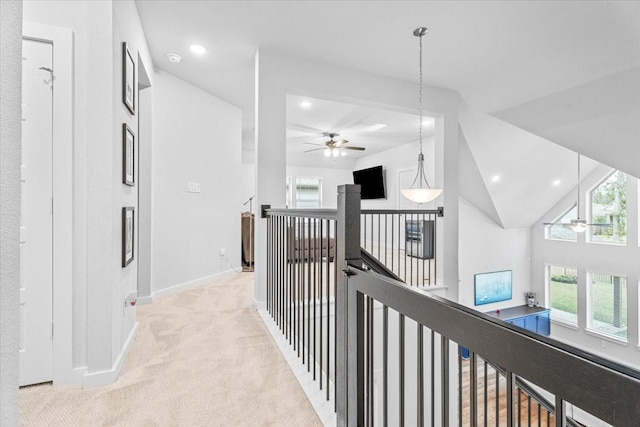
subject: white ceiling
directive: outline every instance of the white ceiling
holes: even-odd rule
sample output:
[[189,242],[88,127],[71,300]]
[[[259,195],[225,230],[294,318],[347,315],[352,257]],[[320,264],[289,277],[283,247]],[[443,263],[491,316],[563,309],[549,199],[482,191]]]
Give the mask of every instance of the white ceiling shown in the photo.
[[[480,112],[493,113],[640,65],[640,2],[600,1],[331,1],[196,1],[136,0],[137,6],[155,65],[241,108],[244,114],[246,132],[253,128],[254,77],[253,62],[257,48],[266,48],[299,57],[416,82],[418,45],[411,31],[420,25],[431,29],[424,41],[425,83],[457,90],[471,107]],[[187,49],[194,41],[203,44],[209,51],[203,58],[196,58]],[[179,53],[185,59],[179,64],[169,63],[165,55],[170,52]]]
[[[356,159],[419,140],[419,115],[349,104],[346,103],[294,95],[287,95],[287,163],[296,166],[326,165],[351,169]],[[325,144],[330,138],[324,135],[330,133],[340,134],[333,139],[337,141],[345,140],[350,141],[344,146],[365,147],[365,151],[343,150],[346,155],[338,158],[326,158],[324,152]],[[434,135],[434,119],[425,117],[423,121],[423,138],[428,138]],[[370,128],[376,124],[387,125],[376,132]],[[301,105],[303,101],[310,102],[310,106],[304,109]]]
[[[431,29],[424,40],[424,83],[458,91],[467,107],[459,123],[478,171],[493,205],[484,206],[506,227],[529,226],[570,190],[576,151],[640,177],[640,1],[198,1],[135,0],[155,66],[243,109],[243,146],[252,149],[254,120],[254,56],[260,47],[299,58],[417,82],[418,42],[411,32],[420,25]],[[382,147],[416,140],[418,120],[413,115],[369,109],[325,100],[311,100],[313,113],[299,109],[299,99],[290,95],[287,104],[287,134],[288,160],[316,165],[323,152],[297,154],[309,146],[302,142],[324,143],[321,132],[338,132],[352,144],[367,147],[365,153],[354,152],[331,163],[333,167],[349,167],[357,156],[371,154]],[[373,135],[356,128],[361,121],[397,124],[404,129],[385,128]],[[187,50],[190,43],[200,43],[209,49],[203,57],[196,57]],[[180,64],[171,64],[165,56],[172,51],[184,57]],[[548,189],[549,181],[562,179],[560,188]],[[498,172],[505,178],[496,184],[491,179]],[[559,150],[553,143],[569,148]]]

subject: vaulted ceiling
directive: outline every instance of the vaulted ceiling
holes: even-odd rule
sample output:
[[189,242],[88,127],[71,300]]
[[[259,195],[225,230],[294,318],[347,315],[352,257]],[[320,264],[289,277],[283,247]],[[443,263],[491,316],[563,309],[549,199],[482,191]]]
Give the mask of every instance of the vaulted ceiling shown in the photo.
[[[245,149],[251,149],[254,107],[254,55],[260,47],[300,58],[417,82],[417,43],[411,32],[418,26],[430,27],[424,42],[424,83],[458,91],[466,106],[460,118],[464,156],[475,165],[489,199],[485,207],[504,226],[528,226],[545,206],[552,206],[555,194],[542,189],[552,180],[574,181],[574,150],[640,178],[640,2],[610,1],[474,1],[167,1],[136,0],[137,5],[155,66],[171,73],[243,109]],[[522,191],[541,193],[530,202],[514,207],[512,196],[521,196]],[[190,43],[200,43],[208,48],[208,53],[198,59],[187,51]],[[300,123],[309,129],[325,130],[327,125],[320,120]],[[170,63],[165,56],[172,51],[183,56],[181,64]],[[355,117],[346,108],[344,116],[331,119],[343,124]],[[302,142],[301,126],[290,131],[290,137]],[[499,173],[512,178],[495,184],[491,178]],[[552,190],[558,193],[570,187]]]

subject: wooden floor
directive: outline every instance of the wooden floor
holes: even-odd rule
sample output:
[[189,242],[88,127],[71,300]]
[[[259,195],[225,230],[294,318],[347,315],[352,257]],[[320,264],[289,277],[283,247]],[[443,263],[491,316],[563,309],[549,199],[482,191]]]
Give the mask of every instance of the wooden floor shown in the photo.
[[[505,426],[507,422],[507,389],[506,378],[494,370],[491,366],[487,366],[486,375],[484,361],[478,358],[477,371],[477,413],[475,426]],[[513,413],[516,425],[529,426],[555,426],[555,417],[533,399],[529,399],[528,395],[514,386],[514,406]],[[470,364],[469,360],[462,360],[462,391],[463,401],[461,426],[474,426],[471,417],[471,407],[470,403],[471,397]],[[486,381],[486,400],[485,397],[485,379]],[[498,393],[496,393],[496,385],[498,385]],[[516,423],[519,415],[520,423]]]

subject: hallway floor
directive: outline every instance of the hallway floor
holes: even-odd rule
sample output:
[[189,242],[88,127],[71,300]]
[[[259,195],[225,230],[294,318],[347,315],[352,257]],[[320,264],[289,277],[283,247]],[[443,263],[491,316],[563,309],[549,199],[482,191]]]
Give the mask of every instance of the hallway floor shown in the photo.
[[321,424],[295,377],[251,303],[254,282],[253,273],[240,273],[210,284],[156,300],[153,304],[138,306],[139,331],[117,383],[101,388],[84,390],[79,386],[52,387],[50,383],[20,389],[21,426],[289,426],[313,426]]

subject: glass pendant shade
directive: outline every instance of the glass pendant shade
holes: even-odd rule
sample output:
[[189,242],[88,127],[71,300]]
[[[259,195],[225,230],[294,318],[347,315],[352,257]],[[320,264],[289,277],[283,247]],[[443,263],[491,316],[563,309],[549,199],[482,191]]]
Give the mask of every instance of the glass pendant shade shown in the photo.
[[442,189],[432,189],[427,182],[424,171],[424,156],[421,152],[418,157],[418,171],[410,188],[400,190],[403,196],[413,202],[418,203],[427,203],[437,198],[442,193]]
[[570,228],[575,232],[581,233],[582,232],[586,231],[587,227],[586,220],[574,219],[575,220],[571,220],[569,227]]

